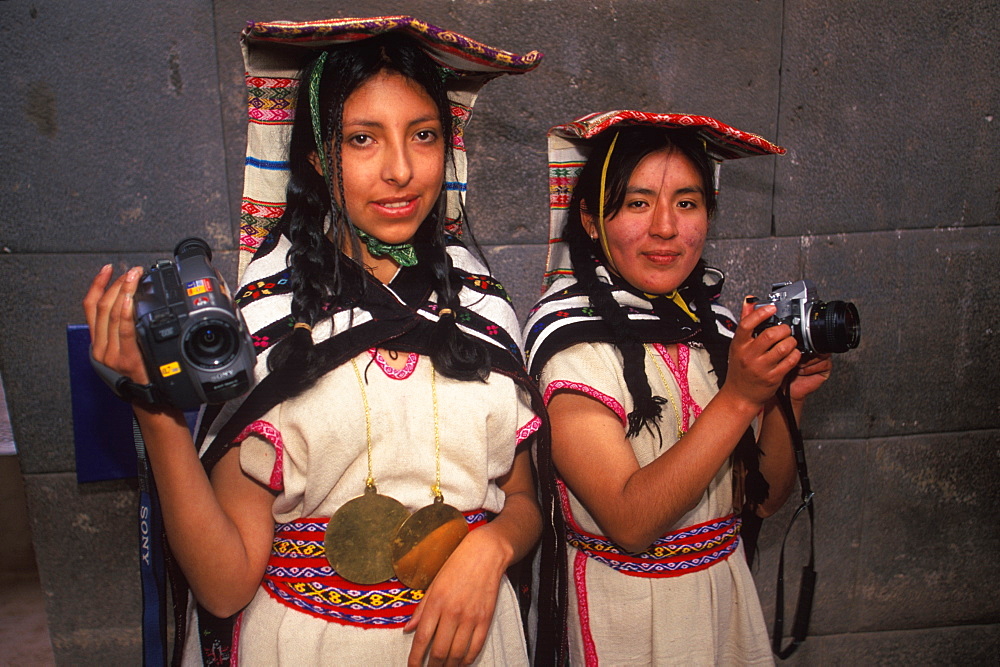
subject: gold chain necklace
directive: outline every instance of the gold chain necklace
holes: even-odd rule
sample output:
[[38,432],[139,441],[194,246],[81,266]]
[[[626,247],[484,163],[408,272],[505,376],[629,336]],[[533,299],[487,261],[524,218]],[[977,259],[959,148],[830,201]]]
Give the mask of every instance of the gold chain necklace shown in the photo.
[[365,419],[368,468],[364,493],[341,506],[329,520],[324,541],[326,557],[334,571],[346,580],[361,584],[376,584],[390,579],[393,575],[391,541],[396,532],[409,516],[408,511],[398,500],[378,493],[373,472],[371,426],[371,411],[364,385],[356,361],[352,358],[351,363],[360,387]]
[[356,362],[353,358],[351,363],[361,391],[365,417],[368,468],[364,494],[349,501],[336,511],[329,521],[325,539],[326,554],[332,568],[343,578],[354,583],[371,584],[384,582],[394,575],[404,584],[415,589],[425,589],[467,533],[468,525],[463,514],[444,502],[441,490],[440,435],[435,368],[431,367],[431,389],[433,409],[435,456],[435,481],[431,488],[433,502],[411,515],[401,503],[391,497],[378,494],[373,471],[371,427],[371,410],[364,383]]

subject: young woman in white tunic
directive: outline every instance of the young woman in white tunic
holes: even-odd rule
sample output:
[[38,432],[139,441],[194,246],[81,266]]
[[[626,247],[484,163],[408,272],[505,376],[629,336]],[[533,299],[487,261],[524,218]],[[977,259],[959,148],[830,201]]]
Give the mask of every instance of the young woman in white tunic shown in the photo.
[[[538,377],[551,420],[551,440],[537,452],[543,485],[556,508],[554,534],[543,541],[538,612],[538,662],[568,655],[571,664],[648,665],[770,664],[773,658],[740,536],[742,517],[769,515],[784,503],[794,483],[795,471],[790,435],[774,400],[776,390],[785,381],[797,414],[804,398],[824,382],[832,366],[828,355],[807,359],[798,350],[790,328],[781,324],[753,334],[776,310],[744,304],[739,323],[717,303],[723,274],[705,266],[701,256],[715,204],[713,160],[784,152],[769,142],[706,117],[622,111],[587,116],[550,131],[551,233],[547,291],[531,313],[525,329],[530,372]],[[558,572],[550,591],[543,589],[548,571]]]
[[[541,524],[527,449],[539,425],[537,393],[523,367],[516,319],[503,289],[461,241],[465,167],[462,128],[480,85],[496,75],[531,71],[541,55],[507,53],[407,16],[296,23],[256,23],[244,32],[250,121],[241,249],[247,255],[236,296],[258,350],[255,387],[248,396],[206,411],[194,445],[181,412],[166,405],[134,404],[158,487],[169,545],[193,595],[183,649],[184,662],[275,664],[525,664],[527,660],[519,603],[505,572],[534,546]],[[132,304],[141,268],[112,281],[110,265],[97,275],[84,301],[96,359],[139,384],[149,383],[132,324]]]

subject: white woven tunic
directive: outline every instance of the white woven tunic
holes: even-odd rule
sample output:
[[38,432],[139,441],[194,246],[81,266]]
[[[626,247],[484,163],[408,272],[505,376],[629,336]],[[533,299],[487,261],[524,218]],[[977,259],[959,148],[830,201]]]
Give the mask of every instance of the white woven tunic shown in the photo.
[[[702,570],[656,579],[627,575],[584,555],[572,546],[567,546],[567,565],[570,583],[568,615],[570,649],[572,664],[633,665],[725,665],[774,664],[758,598],[741,545],[727,557]],[[541,387],[547,402],[557,390],[579,391],[604,403],[622,419],[634,409],[622,371],[622,357],[612,344],[583,342],[555,354],[541,372]],[[664,405],[660,424],[664,443],[646,429],[630,441],[640,467],[647,465],[676,442],[675,407],[683,414],[682,387],[654,346],[649,346],[658,368],[650,355],[646,355],[646,375],[654,395],[670,398],[674,405]],[[686,514],[670,532],[733,514],[732,467],[728,463],[720,469],[695,508]],[[692,347],[685,380],[696,407],[687,406],[691,421],[718,391],[707,351]],[[583,531],[600,535],[603,531],[571,492],[566,493],[573,520]],[[601,463],[595,462],[595,475]]]
[[[368,472],[365,409],[358,380],[349,362],[328,373],[304,394],[275,407],[261,419],[275,428],[273,435],[260,423],[241,445],[240,460],[245,472],[265,485],[280,488],[273,505],[274,520],[280,524],[311,517],[329,517],[345,503],[363,493]],[[504,506],[504,494],[495,481],[510,470],[517,444],[538,426],[526,393],[507,377],[494,371],[486,383],[457,381],[435,374],[440,442],[440,481],[445,502],[464,512],[482,509],[497,514]],[[365,351],[354,359],[364,379],[370,413],[372,468],[379,493],[393,497],[413,512],[431,503],[436,473],[434,409],[431,388],[431,358],[409,354],[409,365],[399,372]],[[238,657],[241,665],[405,664],[413,638],[398,628],[363,628],[309,615],[278,602],[262,586],[240,620]],[[524,636],[516,596],[506,577],[501,583],[494,617],[486,644],[476,664],[517,665],[527,663]],[[186,657],[197,657],[196,649],[190,640]]]

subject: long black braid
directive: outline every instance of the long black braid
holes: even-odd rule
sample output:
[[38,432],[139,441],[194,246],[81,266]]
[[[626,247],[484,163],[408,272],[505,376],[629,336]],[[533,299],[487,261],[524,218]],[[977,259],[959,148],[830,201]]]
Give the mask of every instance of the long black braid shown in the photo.
[[645,427],[659,431],[658,421],[665,398],[653,395],[645,374],[645,353],[642,340],[636,336],[625,309],[614,299],[611,285],[598,278],[596,270],[599,265],[595,253],[600,251],[584,232],[581,225],[570,225],[564,237],[568,243],[576,277],[580,285],[589,296],[592,305],[613,337],[616,346],[623,356],[623,374],[633,400],[634,408],[628,416],[627,437],[634,437]]
[[[287,206],[279,225],[285,230],[292,245],[287,258],[291,270],[292,302],[291,313],[295,321],[311,327],[335,311],[351,308],[363,300],[367,282],[344,263],[361,263],[361,246],[344,210],[336,201],[344,201],[341,149],[343,141],[343,108],[351,93],[378,73],[386,71],[398,73],[421,85],[439,109],[446,163],[453,158],[451,144],[453,121],[442,72],[413,39],[401,34],[388,34],[327,51],[325,63],[315,61],[303,71],[289,149],[290,178],[287,190]],[[436,207],[420,227],[414,242],[419,262],[428,262],[433,287],[442,309],[450,309],[451,315],[442,316],[436,325],[430,357],[441,374],[460,380],[483,379],[489,375],[490,362],[486,344],[460,330],[455,318],[460,311],[461,281],[446,252],[444,191]],[[276,347],[268,359],[271,370],[294,364],[296,380],[292,396],[311,386],[327,370],[317,357],[308,328],[296,328]],[[328,185],[315,166],[317,151],[310,108],[308,84],[316,67],[322,67],[319,92],[321,132],[324,144],[332,150],[328,166],[332,182]],[[353,261],[340,251],[350,247]]]
[[[690,160],[703,179],[707,214],[711,218],[718,207],[713,185],[714,169],[701,140],[691,132],[639,126],[605,132],[595,140],[590,159],[580,175],[571,200],[564,240],[568,243],[576,278],[589,297],[592,305],[612,333],[614,342],[623,357],[623,375],[635,407],[628,417],[627,437],[635,437],[644,427],[659,432],[658,424],[665,399],[652,393],[645,371],[645,348],[625,309],[614,298],[611,285],[600,279],[595,271],[604,258],[599,242],[592,241],[583,227],[581,212],[597,211],[604,160],[614,140],[615,146],[608,166],[605,193],[605,220],[613,217],[623,206],[629,178],[640,161],[650,154],[662,150],[678,150]],[[702,325],[694,340],[707,348],[719,388],[725,383],[728,369],[729,339],[719,332],[711,306],[712,290],[705,283],[705,264],[701,259],[681,288],[693,305]],[[734,450],[734,457],[746,473],[746,504],[753,509],[767,498],[768,484],[759,471],[760,450],[751,429],[747,429]]]

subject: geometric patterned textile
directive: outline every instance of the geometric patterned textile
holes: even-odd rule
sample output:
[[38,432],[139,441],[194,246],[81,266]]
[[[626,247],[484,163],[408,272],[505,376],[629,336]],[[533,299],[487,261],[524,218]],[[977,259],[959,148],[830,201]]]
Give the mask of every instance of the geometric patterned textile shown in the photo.
[[[325,556],[324,541],[328,518],[305,518],[291,523],[277,525],[271,553],[262,586],[275,600],[295,610],[332,622],[369,628],[402,628],[410,619],[425,592],[407,587],[395,578],[374,585],[358,584],[345,580],[333,570]],[[485,511],[465,513],[470,530],[486,524]]]
[[[606,327],[587,294],[582,291],[571,270],[556,276],[544,295],[529,312],[523,328],[524,350],[530,374],[536,375],[551,356],[573,342],[605,340],[610,343],[612,331]],[[701,326],[679,308],[661,306],[659,311],[652,298],[627,287],[627,282],[610,273],[603,264],[596,267],[597,278],[612,286],[612,296],[635,328],[635,333],[643,342],[668,344],[688,342],[695,338]],[[736,327],[734,315],[716,300],[725,280],[723,274],[715,268],[706,267],[703,281],[711,291],[711,307],[716,327],[721,335],[731,339]],[[687,288],[681,288],[680,295],[685,298]]]
[[655,540],[645,552],[631,553],[622,549],[606,537],[586,532],[573,520],[564,484],[560,480],[559,485],[561,502],[566,522],[566,542],[592,559],[629,576],[656,578],[674,577],[704,569],[729,557],[738,547],[741,522],[739,515],[735,514],[686,527],[667,534]]

